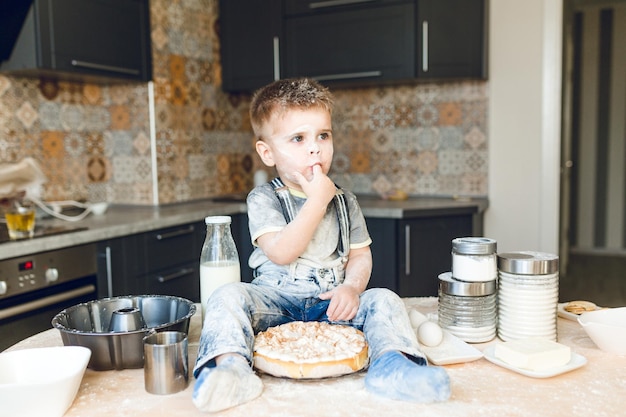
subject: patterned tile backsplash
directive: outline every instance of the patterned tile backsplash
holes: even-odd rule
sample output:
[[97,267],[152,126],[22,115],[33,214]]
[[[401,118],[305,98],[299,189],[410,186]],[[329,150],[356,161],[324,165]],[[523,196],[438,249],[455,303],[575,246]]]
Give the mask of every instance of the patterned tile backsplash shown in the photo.
[[[253,172],[264,167],[255,153],[248,115],[249,96],[228,94],[222,92],[219,53],[217,0],[151,0],[151,14],[154,79],[153,84],[102,85],[0,75],[0,162],[16,162],[27,156],[36,158],[48,178],[43,190],[45,200],[86,200],[142,205],[176,203],[249,190],[253,186]],[[331,176],[339,184],[358,193],[385,193],[400,189],[412,195],[442,195],[487,196],[487,81],[465,81],[459,82],[335,90],[336,110],[334,117],[335,155]],[[149,110],[152,96],[154,113]]]

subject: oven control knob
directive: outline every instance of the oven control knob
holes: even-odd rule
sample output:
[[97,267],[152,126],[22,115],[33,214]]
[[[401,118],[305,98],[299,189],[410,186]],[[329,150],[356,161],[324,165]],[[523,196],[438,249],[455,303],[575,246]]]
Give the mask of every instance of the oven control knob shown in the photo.
[[57,268],[50,268],[46,270],[45,275],[46,281],[47,283],[51,283],[57,281],[59,277],[59,273]]
[[6,281],[0,281],[0,295],[4,295],[6,294],[8,289]]

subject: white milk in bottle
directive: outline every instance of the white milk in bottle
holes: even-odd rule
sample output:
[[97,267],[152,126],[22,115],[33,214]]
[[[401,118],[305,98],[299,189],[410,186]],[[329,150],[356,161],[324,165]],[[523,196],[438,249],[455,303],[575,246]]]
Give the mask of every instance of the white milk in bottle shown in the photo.
[[238,253],[231,232],[231,216],[210,216],[205,218],[205,223],[207,228],[206,237],[203,246],[200,258],[200,293],[203,315],[204,315],[209,298],[215,290],[222,285],[233,282],[238,282],[241,280],[240,273],[240,267]]

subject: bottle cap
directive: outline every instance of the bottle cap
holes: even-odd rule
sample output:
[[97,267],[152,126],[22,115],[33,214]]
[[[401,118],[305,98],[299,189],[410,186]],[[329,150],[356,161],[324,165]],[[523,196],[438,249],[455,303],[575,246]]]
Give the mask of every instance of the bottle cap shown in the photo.
[[229,216],[209,216],[205,218],[205,224],[222,224],[226,223],[230,224],[231,222],[231,217]]

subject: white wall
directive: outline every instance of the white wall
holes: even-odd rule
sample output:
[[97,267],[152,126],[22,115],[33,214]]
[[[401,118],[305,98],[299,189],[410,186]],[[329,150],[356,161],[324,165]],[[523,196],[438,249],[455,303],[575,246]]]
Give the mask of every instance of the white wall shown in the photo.
[[489,65],[489,194],[490,206],[485,215],[485,236],[497,239],[499,252],[524,250],[540,251],[558,254],[560,137],[561,87],[562,0],[490,0]]

